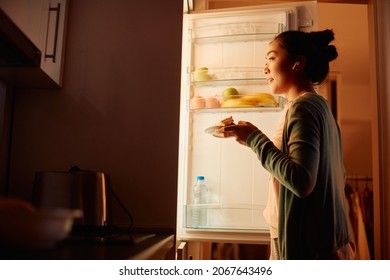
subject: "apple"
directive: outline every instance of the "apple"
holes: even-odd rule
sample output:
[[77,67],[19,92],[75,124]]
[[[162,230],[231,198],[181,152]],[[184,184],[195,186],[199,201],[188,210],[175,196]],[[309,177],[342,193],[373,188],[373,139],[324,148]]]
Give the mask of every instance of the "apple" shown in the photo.
[[237,98],[239,97],[239,93],[237,89],[235,88],[227,88],[222,92],[222,96],[224,100],[232,99],[233,98]]

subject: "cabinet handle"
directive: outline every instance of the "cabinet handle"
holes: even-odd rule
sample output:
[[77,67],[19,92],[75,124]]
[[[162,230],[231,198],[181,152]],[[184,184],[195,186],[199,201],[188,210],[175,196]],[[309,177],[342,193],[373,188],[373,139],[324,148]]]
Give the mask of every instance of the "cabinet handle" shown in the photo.
[[[57,7],[53,7],[52,8],[51,3],[49,3],[49,14],[48,19],[46,36],[45,49],[45,58],[52,58],[52,62],[55,63],[56,61],[57,42],[58,38],[59,21],[60,15],[60,8],[61,6],[59,2],[57,5]],[[48,54],[47,52],[48,44],[49,32],[50,20],[50,16],[52,12],[55,12],[56,14],[56,21],[54,37],[54,42],[53,47],[52,54]]]

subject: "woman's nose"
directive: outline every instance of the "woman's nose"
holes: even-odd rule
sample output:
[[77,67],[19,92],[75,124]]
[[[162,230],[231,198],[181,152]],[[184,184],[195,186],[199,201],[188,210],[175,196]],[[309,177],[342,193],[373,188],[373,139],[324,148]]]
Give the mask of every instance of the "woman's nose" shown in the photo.
[[268,74],[269,73],[269,69],[267,64],[266,63],[264,70],[264,74]]

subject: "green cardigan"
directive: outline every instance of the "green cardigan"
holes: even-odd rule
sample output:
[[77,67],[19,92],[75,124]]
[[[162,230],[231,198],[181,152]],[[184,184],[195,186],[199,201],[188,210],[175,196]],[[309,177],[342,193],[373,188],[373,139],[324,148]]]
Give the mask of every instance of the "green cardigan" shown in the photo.
[[332,259],[336,250],[350,241],[350,236],[348,230],[348,222],[344,205],[345,200],[344,187],[345,172],[343,163],[340,130],[331,112],[325,99],[316,93],[307,93],[296,99],[287,112],[283,132],[281,150],[277,149],[269,138],[260,131],[253,132],[247,139],[248,146],[256,153],[264,168],[276,177],[281,183],[279,202],[279,246],[281,259]]

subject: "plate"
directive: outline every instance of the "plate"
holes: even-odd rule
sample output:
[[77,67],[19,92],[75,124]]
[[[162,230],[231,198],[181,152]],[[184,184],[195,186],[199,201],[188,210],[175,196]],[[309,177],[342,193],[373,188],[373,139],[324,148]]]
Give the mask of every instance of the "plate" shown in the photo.
[[218,130],[223,127],[225,126],[217,126],[213,125],[215,126],[211,126],[205,129],[205,132],[212,135],[213,136],[219,138],[229,138],[234,136],[226,136],[222,133],[219,133]]

